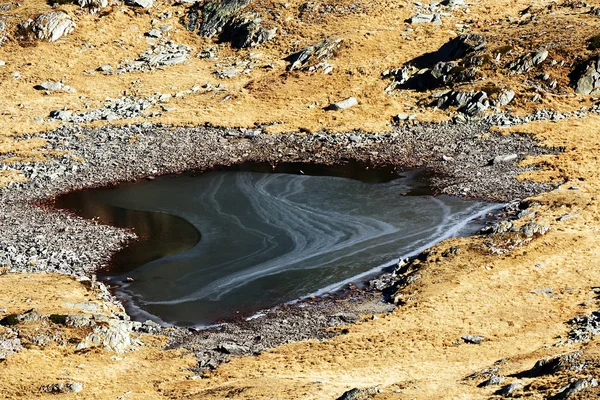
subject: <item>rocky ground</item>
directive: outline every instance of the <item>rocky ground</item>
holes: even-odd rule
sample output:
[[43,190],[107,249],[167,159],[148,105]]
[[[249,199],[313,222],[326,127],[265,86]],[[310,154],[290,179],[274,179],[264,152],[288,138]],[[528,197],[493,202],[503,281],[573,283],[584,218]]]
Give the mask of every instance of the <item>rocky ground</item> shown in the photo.
[[[0,240],[0,392],[7,398],[42,398],[56,394],[76,398],[315,398],[367,399],[531,397],[555,399],[597,396],[600,353],[595,335],[598,331],[598,174],[600,69],[598,60],[600,4],[571,1],[482,1],[404,2],[231,0],[227,1],[105,0],[0,2]],[[192,169],[202,170],[249,161],[343,163],[350,160],[426,171],[435,192],[507,202],[507,206],[479,236],[445,241],[374,280],[366,291],[349,290],[345,296],[272,309],[263,317],[199,332],[130,321],[123,309],[91,275],[134,234],[51,209],[51,198],[66,191]]]

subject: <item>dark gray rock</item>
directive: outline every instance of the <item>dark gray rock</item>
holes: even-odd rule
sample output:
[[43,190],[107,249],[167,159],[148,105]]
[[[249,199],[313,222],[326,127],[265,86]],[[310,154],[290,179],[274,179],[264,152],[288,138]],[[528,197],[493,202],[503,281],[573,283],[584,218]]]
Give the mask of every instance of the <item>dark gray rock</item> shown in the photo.
[[476,92],[474,91],[468,92],[450,91],[438,98],[436,103],[438,108],[445,109],[452,107],[456,107],[458,111],[468,116],[475,116],[483,113],[489,108],[490,104],[486,93],[482,91]]
[[8,37],[7,34],[7,23],[0,19],[0,47],[6,41]]
[[587,62],[585,67],[579,78],[577,80],[575,91],[580,94],[596,95],[600,93],[600,55],[599,55],[592,58]]
[[188,9],[187,20],[184,24],[188,30],[193,31],[198,30],[201,36],[207,38],[211,38],[223,32],[225,28],[239,13],[245,7],[250,4],[251,0],[213,0],[200,4],[198,3]]

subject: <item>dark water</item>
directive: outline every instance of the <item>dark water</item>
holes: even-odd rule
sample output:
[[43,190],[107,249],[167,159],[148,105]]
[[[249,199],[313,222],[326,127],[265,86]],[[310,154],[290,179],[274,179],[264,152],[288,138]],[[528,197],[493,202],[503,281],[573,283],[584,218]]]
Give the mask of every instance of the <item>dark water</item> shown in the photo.
[[129,311],[143,319],[151,318],[176,325],[206,325],[235,316],[237,310],[247,315],[264,308],[312,294],[335,290],[346,283],[360,281],[402,257],[415,253],[445,238],[473,229],[469,221],[496,207],[487,203],[465,201],[445,196],[433,197],[408,195],[417,187],[414,176],[380,175],[366,174],[358,180],[341,177],[237,171],[222,171],[193,176],[168,177],[105,189],[93,189],[63,196],[57,200],[57,207],[69,208],[86,217],[100,217],[101,221],[115,225],[133,227],[142,240],[133,244],[115,256],[111,269],[103,274],[121,285],[116,294],[128,301]]

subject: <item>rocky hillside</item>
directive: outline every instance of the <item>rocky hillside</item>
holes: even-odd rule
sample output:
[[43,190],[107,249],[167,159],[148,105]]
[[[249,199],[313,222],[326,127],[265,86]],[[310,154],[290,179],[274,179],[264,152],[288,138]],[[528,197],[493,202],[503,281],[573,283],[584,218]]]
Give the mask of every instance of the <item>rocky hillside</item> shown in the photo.
[[[468,3],[462,0],[424,3],[373,1],[206,1],[124,1],[103,0],[49,1],[33,0],[21,3],[9,2],[0,3],[0,83],[3,95],[0,101],[0,154],[9,154],[16,159],[41,157],[41,142],[28,140],[16,146],[14,136],[47,130],[64,123],[92,125],[146,122],[182,125],[208,123],[219,126],[260,127],[270,132],[331,130],[382,131],[403,120],[434,121],[453,117],[459,120],[500,110],[515,115],[548,109],[569,113],[591,105],[598,90],[598,6],[572,1],[530,3],[516,0],[508,6],[491,0]],[[340,108],[332,104],[349,99]]]

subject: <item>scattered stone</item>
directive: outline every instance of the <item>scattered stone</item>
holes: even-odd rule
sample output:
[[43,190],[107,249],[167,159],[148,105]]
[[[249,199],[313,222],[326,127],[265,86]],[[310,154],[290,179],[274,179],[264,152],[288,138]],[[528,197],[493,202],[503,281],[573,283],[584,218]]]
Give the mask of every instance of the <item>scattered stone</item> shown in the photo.
[[590,314],[573,318],[569,323],[575,327],[568,333],[568,342],[571,343],[586,342],[592,339],[596,335],[600,334],[600,311],[595,311]]
[[276,36],[277,28],[269,29],[265,28],[262,24],[262,19],[254,16],[249,16],[241,18],[236,18],[228,25],[227,32],[223,37],[230,42],[233,47],[244,48],[254,47],[273,39]]
[[336,111],[348,109],[357,105],[358,105],[358,100],[354,97],[350,97],[350,98],[330,104],[327,109],[330,110]]
[[32,33],[38,40],[45,40],[49,42],[54,42],[64,36],[66,36],[72,32],[76,28],[76,24],[66,12],[59,10],[38,15],[33,21],[31,20],[27,21],[21,25],[21,28]]
[[524,386],[520,383],[516,382],[503,386],[502,388],[495,392],[495,394],[503,396],[507,396],[521,389]]
[[40,388],[41,391],[54,394],[78,393],[83,390],[83,384],[76,382],[67,382],[65,383],[57,383],[53,384],[45,385]]
[[102,9],[107,7],[108,5],[108,0],[76,0],[76,4],[83,8],[89,8],[92,13],[95,13]]
[[484,113],[489,108],[490,104],[486,92],[481,91],[475,92],[476,91],[466,92],[450,91],[437,99],[437,107],[444,109],[451,107],[456,107],[458,111],[468,116],[475,116]]
[[531,293],[538,294],[551,294],[553,293],[553,289],[551,288],[544,288],[542,289],[537,289],[531,290]]
[[217,349],[217,350],[227,354],[234,355],[240,355],[245,353],[249,349],[245,346],[241,346],[237,344],[233,343],[222,343]]
[[7,40],[6,25],[6,23],[2,20],[0,20],[0,46]]
[[514,161],[518,158],[518,154],[509,154],[505,155],[499,155],[495,157],[494,158],[491,163],[492,164],[494,165],[502,163],[506,163]]
[[34,87],[37,90],[44,90],[49,92],[58,91],[64,91],[72,93],[76,93],[75,89],[60,82],[50,81],[45,81]]
[[519,231],[527,237],[540,236],[544,235],[548,232],[549,228],[538,223],[534,221],[531,221],[521,227]]
[[[166,66],[170,66],[184,63],[188,58],[191,50],[189,46],[181,44],[177,44],[170,40],[153,47],[142,53],[136,61],[125,61],[121,62],[117,69],[112,72],[118,74],[134,72],[145,72],[152,71],[160,67]],[[108,74],[111,69],[110,66],[102,66],[104,72]]]
[[162,36],[162,32],[158,29],[151,29],[151,30],[145,33],[145,36],[153,38],[159,38]]
[[434,20],[434,15],[432,14],[416,14],[408,19],[408,22],[412,24],[430,23]]
[[492,374],[491,375],[487,380],[485,380],[477,386],[482,387],[493,386],[502,384],[503,381],[504,383],[505,377],[503,376],[499,376]]
[[133,6],[136,6],[144,8],[151,8],[153,5],[153,1],[155,0],[126,0],[126,4]]
[[461,338],[465,343],[470,344],[479,344],[485,340],[485,338],[481,336],[476,335],[466,334],[467,335],[463,335]]
[[549,358],[540,360],[526,373],[530,377],[536,377],[545,375],[554,374],[561,371],[570,370],[578,371],[584,369],[585,363],[580,361],[582,353],[580,352],[576,352],[574,353],[565,354]]
[[497,98],[494,104],[498,107],[502,107],[507,105],[513,100],[515,96],[515,92],[511,90],[507,90],[499,93]]
[[113,69],[114,68],[110,65],[108,64],[104,64],[97,68],[97,71],[104,72],[108,74],[112,73]]
[[381,390],[376,388],[369,388],[365,389],[353,388],[343,393],[337,400],[368,400],[372,398],[371,395],[376,394],[381,392]]
[[0,60],[0,67],[6,66],[4,65],[6,64],[5,61],[1,60]]
[[78,350],[91,347],[102,346],[107,350],[122,353],[132,344],[130,335],[132,328],[132,323],[128,321],[122,321],[114,319],[109,319],[107,325],[96,325],[91,333],[76,346]]
[[6,334],[0,336],[0,361],[4,360],[9,356],[19,351],[23,350],[23,346],[21,345],[21,341],[19,338],[15,337],[10,338],[6,338]]
[[239,12],[249,4],[252,0],[212,0],[204,3],[197,2],[196,4],[188,9],[187,17],[183,25],[190,31],[199,31],[200,36],[207,38],[211,38],[226,31],[227,26],[238,16]]
[[548,57],[549,53],[546,49],[540,49],[538,51],[526,54],[517,60],[509,64],[509,68],[515,73],[523,73],[528,71],[534,66],[541,64]]
[[575,91],[580,94],[595,95],[600,94],[600,55],[597,55],[588,61],[576,84]]
[[290,56],[290,64],[288,67],[288,71],[299,70],[314,72],[320,70],[324,73],[328,73],[333,70],[333,66],[327,62],[329,59],[335,56],[336,52],[340,47],[343,39],[326,39],[306,47],[302,50],[294,55]]

